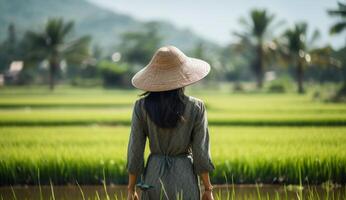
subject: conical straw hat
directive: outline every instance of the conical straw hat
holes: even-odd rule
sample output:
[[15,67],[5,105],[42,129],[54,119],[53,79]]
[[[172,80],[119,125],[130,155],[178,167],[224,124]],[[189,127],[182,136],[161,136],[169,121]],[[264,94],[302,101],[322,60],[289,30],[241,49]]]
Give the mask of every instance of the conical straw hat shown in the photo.
[[156,51],[149,64],[139,71],[134,75],[131,81],[133,86],[139,89],[146,91],[164,91],[171,90],[183,87],[189,85],[198,81],[205,77],[209,73],[210,69],[210,65],[206,62],[202,60],[196,58],[192,58],[187,56],[181,51],[177,48],[173,46],[166,46],[160,48]]

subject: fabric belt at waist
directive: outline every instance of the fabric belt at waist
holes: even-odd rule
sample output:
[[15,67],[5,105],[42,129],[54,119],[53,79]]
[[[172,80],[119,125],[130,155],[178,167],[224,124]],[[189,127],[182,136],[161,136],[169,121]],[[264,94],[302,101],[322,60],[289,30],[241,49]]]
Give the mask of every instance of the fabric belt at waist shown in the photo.
[[[176,155],[168,155],[164,154],[150,153],[146,164],[145,171],[147,170],[148,164],[153,157],[158,158],[160,163],[159,162],[160,168],[159,173],[159,177],[162,177],[172,166],[175,159],[180,158],[187,158],[193,155],[190,153],[184,153]],[[149,189],[154,187],[155,186],[149,185],[143,182],[143,178],[140,183],[137,184],[138,187],[144,192]],[[145,172],[144,173],[145,175]]]
[[150,159],[154,157],[159,159],[160,163],[160,170],[159,174],[160,176],[164,175],[165,172],[171,168],[175,159],[180,158],[187,158],[193,154],[188,153],[184,153],[176,155],[168,155],[164,154],[150,153],[149,157],[148,158],[148,162],[146,163],[149,163]]

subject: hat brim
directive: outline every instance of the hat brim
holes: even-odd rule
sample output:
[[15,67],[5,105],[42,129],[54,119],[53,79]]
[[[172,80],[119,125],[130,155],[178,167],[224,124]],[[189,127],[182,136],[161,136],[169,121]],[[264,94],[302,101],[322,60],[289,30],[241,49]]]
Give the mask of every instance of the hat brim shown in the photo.
[[152,66],[149,64],[139,71],[134,75],[131,81],[132,85],[137,88],[146,91],[166,91],[175,89],[183,87],[194,83],[204,78],[210,71],[210,65],[206,62],[200,59],[188,57],[182,65],[178,66],[174,66],[164,69],[157,67]]

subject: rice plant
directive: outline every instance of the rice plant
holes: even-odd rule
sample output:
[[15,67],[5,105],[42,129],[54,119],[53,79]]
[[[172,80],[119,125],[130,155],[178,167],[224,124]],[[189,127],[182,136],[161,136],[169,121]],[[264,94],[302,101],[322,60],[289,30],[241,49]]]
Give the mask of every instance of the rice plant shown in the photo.
[[[333,183],[344,184],[346,179],[346,143],[345,127],[228,127],[211,126],[210,131],[212,159],[217,169],[211,175],[213,183],[225,184],[225,177],[232,177],[234,184],[243,183],[299,184],[300,176],[304,184],[319,184],[329,181]],[[130,130],[128,126],[120,127],[91,126],[87,127],[57,127],[53,129],[49,127],[0,127],[0,184],[49,184],[50,178],[54,184],[76,183],[77,180],[79,184],[102,184],[104,173],[109,183],[117,184],[125,184],[127,180],[127,173],[125,169],[127,145]],[[150,152],[146,148],[146,156]]]

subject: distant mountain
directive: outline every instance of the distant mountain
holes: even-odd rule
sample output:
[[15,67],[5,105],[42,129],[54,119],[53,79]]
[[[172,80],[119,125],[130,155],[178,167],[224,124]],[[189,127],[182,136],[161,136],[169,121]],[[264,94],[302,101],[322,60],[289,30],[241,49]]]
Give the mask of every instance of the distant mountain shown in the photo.
[[[48,18],[53,17],[62,17],[66,20],[75,20],[75,35],[91,35],[93,39],[93,44],[97,44],[103,47],[113,48],[120,43],[120,36],[123,32],[141,30],[146,22],[137,20],[129,16],[101,8],[85,0],[0,0],[0,42],[6,37],[8,25],[13,22],[19,35],[23,34],[26,30],[31,29],[37,30],[43,27]],[[159,33],[164,36],[164,43],[175,45],[185,50],[191,50],[198,42],[202,41],[209,45],[214,46],[214,43],[206,40],[189,30],[184,29],[180,29],[168,22],[161,21],[157,21],[159,28]]]

